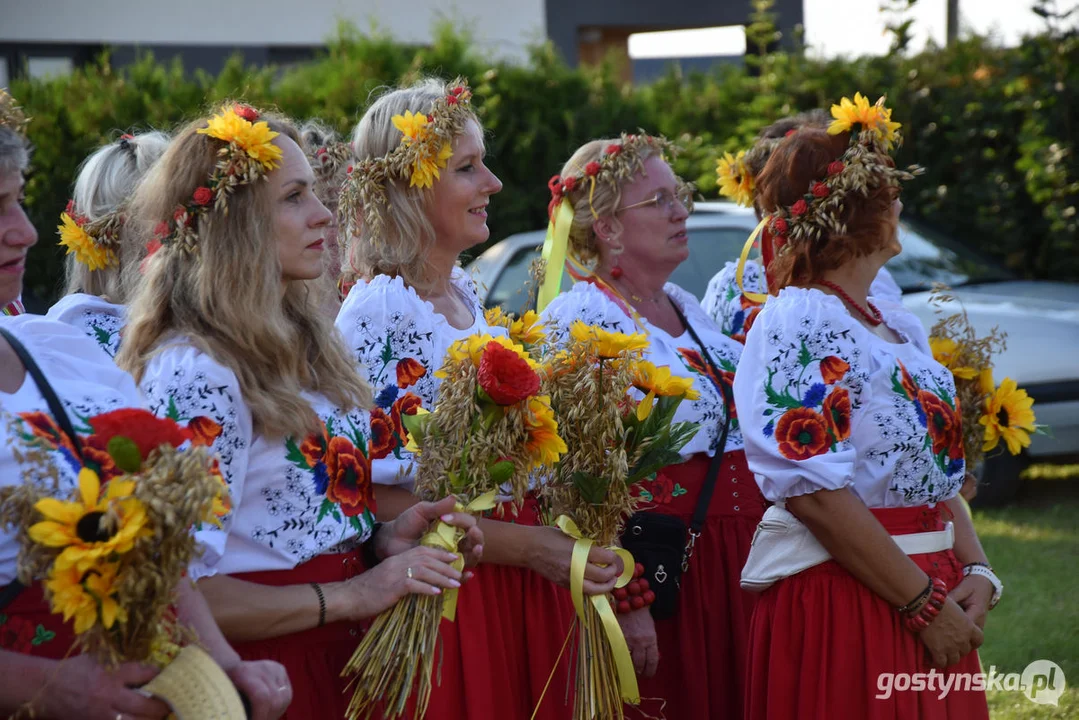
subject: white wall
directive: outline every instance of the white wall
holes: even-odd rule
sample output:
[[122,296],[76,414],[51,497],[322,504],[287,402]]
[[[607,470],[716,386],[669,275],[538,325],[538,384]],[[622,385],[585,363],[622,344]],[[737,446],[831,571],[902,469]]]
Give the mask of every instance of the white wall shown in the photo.
[[0,0],[0,42],[17,42],[159,44],[200,44],[224,46],[317,45],[333,33],[338,19],[349,19],[366,31],[373,21],[381,30],[400,40],[420,43],[428,41],[435,21],[449,19],[470,28],[479,48],[507,57],[524,57],[527,45],[545,37],[544,0],[123,0]]

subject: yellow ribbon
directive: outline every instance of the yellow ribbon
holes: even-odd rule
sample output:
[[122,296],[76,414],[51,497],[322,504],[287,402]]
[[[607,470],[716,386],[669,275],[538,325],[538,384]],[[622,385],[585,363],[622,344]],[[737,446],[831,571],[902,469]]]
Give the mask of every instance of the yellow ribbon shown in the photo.
[[560,292],[563,270],[566,258],[569,234],[573,218],[573,207],[568,198],[563,198],[549,223],[541,256],[545,262],[545,275],[537,296],[537,312],[541,312]]
[[[464,570],[464,558],[458,551],[458,545],[464,534],[461,529],[440,520],[433,529],[421,538],[420,545],[438,548],[457,554],[457,558],[451,565],[460,572]],[[459,502],[455,504],[454,512],[465,512],[473,514],[494,508],[497,504],[496,497],[496,491],[492,490],[473,499],[468,505],[464,505]],[[443,596],[444,600],[442,617],[452,622],[455,620],[458,590],[454,588],[444,589]]]
[[750,252],[755,242],[762,232],[768,218],[764,218],[755,228],[744,245],[737,264],[736,273],[736,281],[739,288],[744,296],[751,301],[757,304],[764,304],[769,296],[766,294],[745,291],[743,282],[744,270]]
[[[627,644],[609,600],[605,595],[588,596],[601,620],[610,645],[618,676],[622,700],[631,704],[639,704],[640,696],[631,656]],[[584,574],[593,540],[584,538],[573,520],[564,514],[557,518],[555,525],[565,534],[576,539],[571,558],[570,577],[571,595],[577,616],[583,624],[585,618],[585,598],[583,590]],[[623,560],[623,571],[616,583],[617,588],[625,587],[632,579],[635,562],[631,554],[623,548],[608,547]]]

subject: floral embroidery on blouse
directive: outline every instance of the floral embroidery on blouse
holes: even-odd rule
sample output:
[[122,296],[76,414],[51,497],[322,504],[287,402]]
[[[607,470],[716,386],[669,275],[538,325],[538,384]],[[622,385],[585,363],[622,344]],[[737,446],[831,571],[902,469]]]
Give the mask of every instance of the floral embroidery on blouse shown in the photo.
[[322,432],[310,434],[299,445],[293,437],[286,440],[287,458],[294,466],[311,474],[315,498],[320,497],[315,524],[330,514],[338,523],[346,523],[361,534],[374,524],[375,503],[371,483],[371,466],[366,439],[360,429],[347,417],[344,421],[345,427],[336,427],[334,418],[330,417],[322,421]]
[[[703,309],[720,328],[723,334],[744,345],[746,335],[752,327],[763,306],[747,298],[738,286],[736,276],[737,264],[729,261],[721,271],[711,279],[701,304]],[[744,265],[743,280],[744,290],[748,292],[767,293],[761,266],[756,261],[749,261]]]

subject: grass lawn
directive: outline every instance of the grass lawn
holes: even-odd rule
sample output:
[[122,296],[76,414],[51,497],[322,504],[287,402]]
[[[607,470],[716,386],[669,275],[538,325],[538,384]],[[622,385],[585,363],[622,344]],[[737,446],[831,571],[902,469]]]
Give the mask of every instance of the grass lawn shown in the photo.
[[989,706],[992,720],[1059,720],[1079,717],[1079,478],[1050,478],[1028,480],[1022,499],[1014,505],[997,509],[975,509],[974,515],[975,526],[991,563],[1005,585],[1005,596],[991,614],[986,627],[986,640],[980,651],[984,670],[993,665],[999,673],[1021,673],[1030,662],[1039,659],[1051,660],[1062,668],[1067,679],[1067,687],[1058,706],[1035,704],[1020,692],[989,692]]

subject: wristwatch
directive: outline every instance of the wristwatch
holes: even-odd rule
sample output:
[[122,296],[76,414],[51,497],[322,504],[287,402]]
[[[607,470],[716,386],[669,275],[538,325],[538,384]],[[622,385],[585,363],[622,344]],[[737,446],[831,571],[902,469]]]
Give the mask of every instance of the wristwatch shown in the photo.
[[998,603],[1002,595],[1003,589],[1003,585],[999,578],[988,565],[982,564],[971,564],[963,567],[963,573],[964,577],[971,575],[979,575],[988,579],[992,584],[994,591],[988,607],[991,611]]

